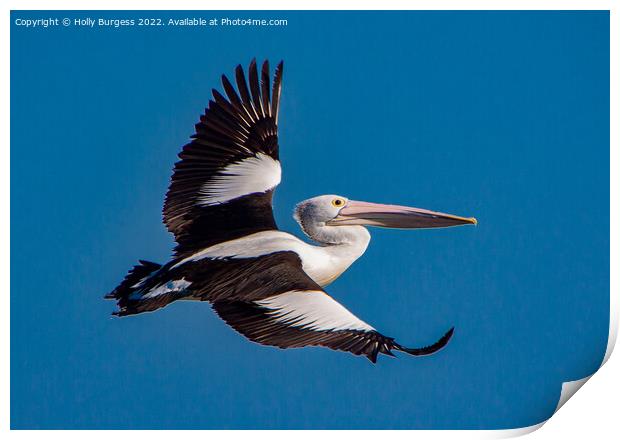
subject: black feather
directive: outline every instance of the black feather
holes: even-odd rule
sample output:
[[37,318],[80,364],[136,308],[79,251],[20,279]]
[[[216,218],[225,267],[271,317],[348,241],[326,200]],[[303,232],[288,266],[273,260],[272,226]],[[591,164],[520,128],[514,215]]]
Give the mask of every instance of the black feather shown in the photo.
[[254,58],[250,63],[248,71],[249,75],[249,80],[250,88],[252,96],[252,104],[260,119],[265,117],[265,112],[263,111],[260,93],[259,81],[258,77],[256,60]]
[[399,351],[407,353],[414,356],[424,356],[429,355],[435,353],[440,350],[448,344],[453,335],[454,331],[454,327],[453,327],[445,333],[439,340],[432,344],[428,346],[420,348],[407,348],[402,346],[396,343],[393,348]]
[[262,66],[261,73],[261,85],[262,103],[264,112],[267,116],[271,116],[270,95],[269,65],[268,60],[265,60]]
[[283,60],[278,65],[275,72],[274,76],[272,98],[272,109],[271,113],[276,125],[278,124],[279,105],[281,90],[281,84],[283,72]]
[[251,98],[247,85],[243,68],[241,65],[238,65],[235,71],[236,76],[237,86],[242,101],[244,106],[247,110],[251,112],[252,121],[255,122],[258,120],[258,114],[254,110],[252,105]]

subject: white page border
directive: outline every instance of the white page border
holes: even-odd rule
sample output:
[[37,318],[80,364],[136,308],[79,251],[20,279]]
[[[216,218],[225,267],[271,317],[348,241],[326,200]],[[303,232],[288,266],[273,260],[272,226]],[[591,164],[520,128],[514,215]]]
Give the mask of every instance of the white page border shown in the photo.
[[[2,279],[10,279],[10,133],[9,129],[10,99],[9,65],[10,61],[10,10],[251,10],[298,10],[379,9],[378,4],[363,0],[353,1],[327,1],[323,0],[290,2],[278,0],[249,1],[233,0],[222,3],[194,0],[177,0],[173,2],[154,0],[146,3],[133,0],[95,0],[88,2],[72,0],[58,0],[53,2],[38,0],[9,1],[2,2],[6,18],[0,24],[1,39],[0,48],[4,68],[0,71],[3,102],[0,108],[2,115],[0,122],[4,139],[2,151],[3,156],[2,197],[5,213],[2,217],[4,242],[8,244],[2,254]],[[611,195],[610,200],[611,225],[617,222],[617,180],[612,171],[617,170],[618,150],[618,40],[619,9],[614,1],[552,1],[548,0],[496,1],[399,1],[385,0],[380,3],[381,9],[452,10],[610,10],[610,95],[610,142],[613,147],[610,152]],[[9,429],[10,386],[10,296],[5,292],[1,323],[3,331],[0,341],[4,355],[1,379],[3,394],[0,404],[0,430],[5,431]],[[415,435],[422,438],[504,438],[527,434],[541,427],[544,423],[533,426],[509,430],[482,431],[382,431],[382,435],[397,437]],[[618,321],[617,266],[617,234],[612,227],[610,233],[611,292],[617,293],[610,296],[610,327],[608,344],[603,364],[609,360],[617,339]],[[598,413],[596,407],[613,408],[616,397],[610,395],[613,388],[599,384],[597,392],[589,391],[590,402],[579,402],[583,413],[595,418]],[[290,435],[289,431],[208,431],[209,435],[214,435],[218,438],[230,438],[238,435],[276,438]],[[557,410],[592,376],[563,384]],[[79,431],[10,431],[13,436],[32,435],[59,436],[85,435]],[[619,431],[615,416],[602,420],[598,417],[595,429],[609,437],[610,433]],[[171,434],[191,437],[205,435],[204,431],[149,431],[147,435],[164,438]],[[327,438],[346,435],[344,431],[295,431],[295,436],[300,437],[321,435]],[[613,361],[610,368],[605,367],[607,381],[618,383],[618,361]],[[582,427],[588,420],[582,420],[576,415],[568,420],[563,418],[564,424]],[[122,438],[136,435],[135,431],[112,431]],[[88,436],[109,436],[111,431],[89,431]],[[375,435],[370,431],[352,431],[357,436]],[[552,429],[548,428],[539,433],[554,435]],[[572,429],[563,433],[575,433]]]

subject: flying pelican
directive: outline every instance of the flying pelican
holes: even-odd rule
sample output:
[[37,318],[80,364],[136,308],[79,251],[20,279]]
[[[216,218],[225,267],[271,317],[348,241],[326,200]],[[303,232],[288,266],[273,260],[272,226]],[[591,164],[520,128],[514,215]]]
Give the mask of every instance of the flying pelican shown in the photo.
[[273,192],[281,179],[278,138],[278,119],[283,69],[282,61],[276,68],[271,91],[268,60],[264,62],[259,76],[256,63],[253,59],[248,68],[248,83],[242,66],[237,66],[235,72],[237,91],[224,74],[222,80],[225,96],[213,88],[213,98],[197,124],[191,142],[184,146],[175,167],[163,208],[163,221],[176,240],[173,259],[164,265],[141,260],[106,298],[116,300],[118,308],[114,315],[125,316],[154,311],[178,300],[207,301],[223,320],[251,341],[281,348],[320,346],[366,356],[374,363],[379,353],[393,356],[392,350],[418,356],[431,354],[446,346],[453,333],[453,327],[434,344],[421,348],[406,348],[358,318],[327,294],[323,288],[335,280],[364,253],[371,237],[365,226],[392,228],[429,228],[476,224],[476,220],[417,208],[355,201],[336,195],[323,195],[298,203],[293,215],[305,234],[317,244],[309,244],[277,228],[272,209]]

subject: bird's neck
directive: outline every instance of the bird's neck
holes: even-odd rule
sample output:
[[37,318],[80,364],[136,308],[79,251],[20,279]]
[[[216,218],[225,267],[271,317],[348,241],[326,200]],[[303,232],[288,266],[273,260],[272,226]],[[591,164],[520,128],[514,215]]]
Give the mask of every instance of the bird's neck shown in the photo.
[[370,240],[370,235],[367,229],[362,226],[323,226],[321,231],[316,231],[311,238],[321,244],[315,248],[318,258],[304,263],[305,269],[314,280],[322,286],[328,285],[339,276],[355,261],[365,252]]
[[368,246],[370,239],[370,235],[366,228],[359,226],[359,231],[351,235],[349,240],[343,241],[335,244],[331,244],[323,246],[324,252],[329,256],[331,260],[339,266],[343,266],[342,271],[346,270],[351,264],[364,254]]
[[357,253],[357,257],[361,256],[365,251],[370,241],[370,234],[365,227],[357,225],[352,225],[348,226],[323,226],[322,240],[312,237],[320,243],[332,249],[336,252],[350,252]]

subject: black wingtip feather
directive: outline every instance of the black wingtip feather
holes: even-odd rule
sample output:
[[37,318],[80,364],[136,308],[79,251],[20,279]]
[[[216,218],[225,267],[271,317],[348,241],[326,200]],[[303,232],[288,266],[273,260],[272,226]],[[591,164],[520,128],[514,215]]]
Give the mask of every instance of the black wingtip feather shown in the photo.
[[260,93],[260,89],[258,75],[256,59],[253,58],[249,66],[248,70],[249,82],[252,99],[252,103],[254,110],[258,115],[261,119],[265,117],[265,112],[263,111]]
[[405,347],[395,344],[394,349],[407,353],[414,356],[426,356],[437,352],[446,346],[452,337],[454,332],[454,327],[453,327],[445,333],[439,340],[432,344],[428,346],[420,348],[409,348]]
[[241,103],[240,99],[235,90],[232,84],[226,75],[223,74],[221,77],[221,80],[224,90],[228,97],[231,103],[235,104],[240,107]]
[[[243,103],[246,108],[254,110],[251,102],[251,98],[249,90],[247,84],[243,67],[239,64],[235,70],[235,72],[237,87]],[[253,115],[251,115],[254,123],[258,118],[258,114],[254,111],[252,111]]]
[[373,352],[369,354],[368,353],[367,357],[370,361],[371,363],[376,364],[377,362],[377,352]]
[[283,61],[280,61],[276,68],[274,75],[272,97],[271,110],[272,116],[277,124],[278,120],[278,116],[279,104],[281,89],[281,84],[283,73]]
[[270,90],[269,67],[269,63],[267,59],[263,63],[261,71],[261,90],[263,109],[267,117],[272,115],[270,103]]

